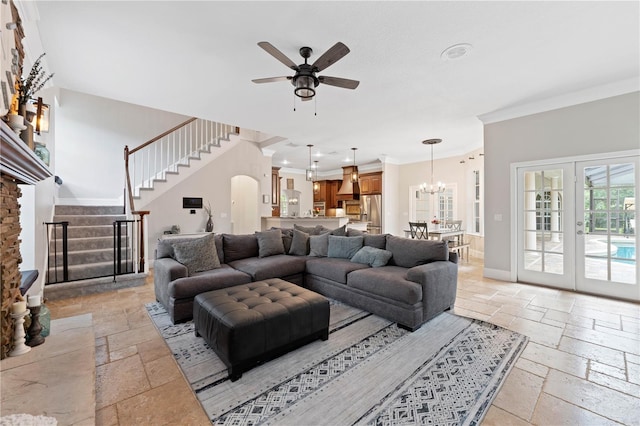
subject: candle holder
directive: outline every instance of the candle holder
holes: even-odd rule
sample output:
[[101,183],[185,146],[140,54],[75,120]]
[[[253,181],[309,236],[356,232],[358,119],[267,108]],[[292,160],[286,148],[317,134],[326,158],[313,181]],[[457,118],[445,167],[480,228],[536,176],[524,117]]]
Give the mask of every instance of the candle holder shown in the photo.
[[24,312],[20,313],[11,313],[11,317],[15,320],[14,337],[14,347],[12,351],[7,355],[12,356],[16,356],[24,354],[30,351],[31,349],[30,347],[25,345],[24,317],[26,316],[29,311],[25,310]]
[[42,327],[39,321],[39,317],[41,308],[41,305],[28,307],[31,313],[31,323],[27,331],[29,338],[28,342],[26,344],[31,347],[34,347],[44,343],[45,339],[41,336]]

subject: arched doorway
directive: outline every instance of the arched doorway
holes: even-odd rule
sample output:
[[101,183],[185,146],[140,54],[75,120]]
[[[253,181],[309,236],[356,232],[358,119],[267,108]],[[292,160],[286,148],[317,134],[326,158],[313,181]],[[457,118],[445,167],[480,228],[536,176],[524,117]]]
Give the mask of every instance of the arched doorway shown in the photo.
[[238,175],[231,178],[231,232],[234,234],[246,234],[253,233],[260,230],[259,199],[259,184],[257,180],[249,176],[243,175]]

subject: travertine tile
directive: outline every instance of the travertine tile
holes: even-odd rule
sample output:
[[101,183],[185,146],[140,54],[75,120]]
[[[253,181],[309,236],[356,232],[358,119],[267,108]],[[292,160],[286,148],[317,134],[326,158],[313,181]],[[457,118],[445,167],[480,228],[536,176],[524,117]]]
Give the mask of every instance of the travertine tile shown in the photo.
[[626,368],[619,368],[611,366],[606,364],[598,363],[597,361],[591,360],[590,363],[590,372],[596,372],[600,373],[622,380],[626,380]]
[[508,328],[515,318],[513,315],[508,314],[500,312],[497,312],[497,313],[491,316],[489,320],[492,324],[494,324],[498,325],[502,327]]
[[104,345],[100,346],[96,346],[95,350],[96,352],[95,361],[96,359],[96,366],[105,364],[109,362],[110,362],[108,349],[107,345]]
[[568,403],[543,392],[541,395],[533,415],[532,424],[541,425],[562,425],[571,426],[578,425],[601,426],[616,425],[619,424],[575,405]]
[[617,324],[619,327],[621,320],[621,318],[619,314],[604,311],[597,309],[585,308],[578,306],[571,311],[572,315],[580,316],[608,323]]
[[542,378],[545,378],[549,371],[548,367],[520,356],[516,362],[515,366],[525,371],[529,372],[538,376]]
[[575,316],[569,313],[553,310],[549,309],[544,315],[544,318],[564,323],[589,329],[593,329],[594,325],[594,320],[588,318]]
[[489,305],[475,301],[464,299],[456,299],[455,306],[464,309],[486,315],[490,316],[494,314],[498,311],[499,307]]
[[96,426],[118,426],[119,424],[117,413],[116,405],[111,405],[96,411],[96,423],[95,421]]
[[147,379],[142,362],[139,356],[135,355],[130,357],[103,365],[96,368],[97,383],[96,388],[96,408],[100,409],[133,396],[150,389],[150,385]]
[[558,370],[563,371],[578,377],[586,378],[588,360],[584,358],[565,352],[535,343],[530,341],[521,356],[532,361]]
[[623,379],[614,378],[614,377],[593,370],[588,373],[588,380],[592,382],[606,387],[620,392],[640,398],[640,385],[635,383],[630,382]]
[[530,306],[537,306],[548,309],[553,309],[557,311],[566,312],[571,312],[575,302],[574,298],[569,296],[556,294],[557,295],[546,297],[548,296],[537,296],[530,302]]
[[516,317],[523,318],[538,322],[544,317],[544,312],[534,310],[512,305],[505,305],[500,308],[500,313],[506,313],[512,315]]
[[522,318],[517,318],[510,324],[509,329],[529,336],[531,341],[539,343],[543,345],[553,347],[557,346],[563,333],[563,329],[559,328]]
[[635,424],[638,419],[638,408],[640,403],[639,399],[605,387],[567,374],[556,370],[551,370],[544,384],[543,391],[548,394],[612,420],[625,424]]
[[640,355],[640,341],[612,335],[601,331],[589,330],[582,328],[568,325],[565,329],[564,334],[566,336],[581,340],[622,351]]
[[543,384],[542,378],[518,368],[514,368],[510,373],[494,401],[493,405],[519,417],[528,421],[530,419],[535,407],[537,399]]
[[108,337],[109,348],[111,352],[113,352],[129,346],[135,345],[158,337],[158,333],[153,325],[150,324],[145,326],[130,330],[125,331],[115,334],[110,334]]
[[523,420],[512,414],[493,405],[492,405],[487,412],[481,424],[484,426],[525,426],[530,424],[527,421]]
[[635,363],[627,362],[628,379],[631,383],[640,384],[640,365]]
[[593,360],[616,367],[621,368],[625,368],[624,353],[621,351],[617,350],[570,337],[563,336],[558,347],[562,351],[570,353],[589,359]]
[[127,357],[132,356],[138,353],[137,345],[132,345],[126,347],[120,348],[116,350],[109,352],[109,356],[112,361],[116,361]]
[[156,425],[160,424],[173,425],[208,425],[210,421],[183,378],[179,378],[171,382],[118,403],[117,406],[120,425]]
[[154,360],[167,355],[171,355],[171,352],[168,347],[164,340],[159,336],[157,338],[150,340],[137,344],[139,354],[144,364]]
[[172,355],[167,355],[144,364],[144,367],[152,388],[160,386],[166,383],[182,377],[178,366]]

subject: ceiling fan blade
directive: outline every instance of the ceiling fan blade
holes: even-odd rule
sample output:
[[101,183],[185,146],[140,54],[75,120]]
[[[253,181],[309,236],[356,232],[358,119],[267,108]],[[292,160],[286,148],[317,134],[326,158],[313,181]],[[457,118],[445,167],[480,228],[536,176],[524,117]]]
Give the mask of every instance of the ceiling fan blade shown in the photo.
[[319,76],[318,79],[321,83],[330,85],[343,88],[352,89],[357,88],[360,82],[355,80],[348,79],[335,77],[325,76]]
[[343,57],[350,52],[349,48],[341,42],[338,42],[315,61],[312,66],[317,72],[321,71],[325,69]]
[[257,79],[253,79],[252,82],[260,84],[261,83],[266,83],[273,82],[284,81],[292,79],[292,77],[288,76],[281,76],[279,77],[263,78]]
[[263,41],[258,43],[258,45],[275,58],[288,67],[294,70],[298,71],[298,66],[290,59],[270,43],[265,41]]

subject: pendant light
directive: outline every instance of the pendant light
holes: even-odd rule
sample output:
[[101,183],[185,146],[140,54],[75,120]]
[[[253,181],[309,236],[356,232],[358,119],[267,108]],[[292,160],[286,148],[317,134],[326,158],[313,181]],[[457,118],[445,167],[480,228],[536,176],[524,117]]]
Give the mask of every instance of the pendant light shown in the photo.
[[313,191],[317,194],[320,188],[320,185],[318,181],[318,161],[316,160],[314,160],[314,170],[313,187]]
[[306,146],[309,148],[309,166],[307,170],[306,171],[306,180],[309,181],[313,181],[314,179],[314,174],[312,166],[311,152],[311,148],[314,146],[310,144]]
[[357,183],[359,178],[358,173],[358,169],[356,165],[355,154],[357,148],[353,147],[355,148],[351,148],[353,151],[353,166],[351,174],[351,182],[356,183]]
[[435,184],[433,176],[434,175],[433,156],[433,146],[443,141],[440,139],[430,139],[422,141],[422,143],[431,146],[431,181],[430,186],[425,182],[420,185],[420,192],[432,194],[441,193],[445,192],[445,184],[439,181]]

